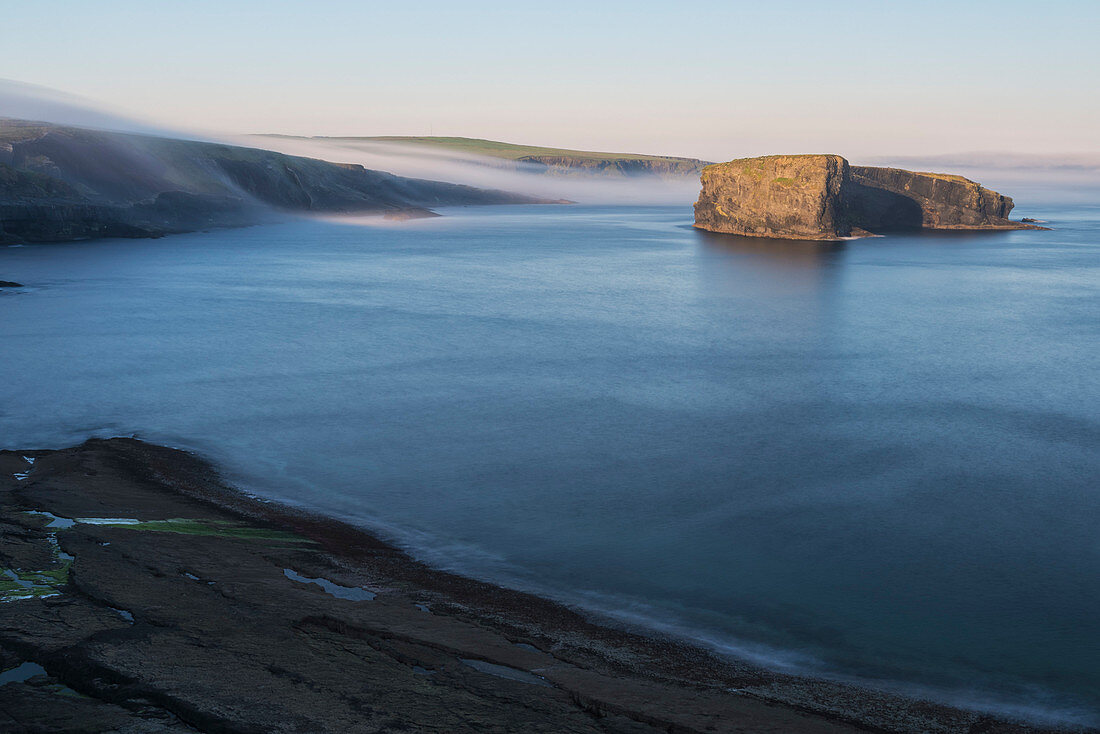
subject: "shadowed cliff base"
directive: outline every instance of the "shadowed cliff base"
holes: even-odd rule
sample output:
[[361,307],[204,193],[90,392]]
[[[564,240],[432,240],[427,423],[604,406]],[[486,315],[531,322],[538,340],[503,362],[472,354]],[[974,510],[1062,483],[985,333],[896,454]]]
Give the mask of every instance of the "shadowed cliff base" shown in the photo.
[[154,237],[209,228],[244,226],[264,221],[278,214],[355,214],[421,210],[436,206],[545,203],[540,198],[498,190],[396,176],[354,164],[334,163],[251,148],[128,133],[117,133],[0,118],[0,243],[44,242],[113,237]]
[[899,231],[1044,229],[1007,218],[1014,205],[1011,199],[960,176],[851,165],[838,155],[791,155],[741,159],[706,167],[701,174],[702,189],[695,205],[695,226],[703,230],[747,236],[787,239],[827,240]]
[[4,573],[0,590],[0,718],[5,732],[117,731],[286,732],[673,732],[1037,732],[1041,729],[843,684],[772,673],[671,640],[648,638],[596,624],[575,612],[544,599],[431,569],[357,528],[237,494],[223,486],[209,466],[189,454],[128,439],[110,439],[59,451],[0,451],[0,559]]

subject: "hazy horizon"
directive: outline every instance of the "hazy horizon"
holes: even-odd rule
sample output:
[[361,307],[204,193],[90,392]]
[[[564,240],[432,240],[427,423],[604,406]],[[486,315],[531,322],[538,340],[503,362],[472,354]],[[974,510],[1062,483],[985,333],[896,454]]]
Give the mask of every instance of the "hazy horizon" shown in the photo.
[[432,1],[392,8],[326,0],[302,9],[252,2],[150,7],[126,0],[87,6],[69,1],[52,4],[48,15],[32,4],[7,9],[6,29],[48,28],[49,34],[7,32],[0,50],[3,76],[95,101],[105,109],[167,127],[225,134],[268,133],[314,136],[425,135],[472,137],[587,150],[632,151],[720,160],[779,151],[841,151],[849,157],[995,151],[1046,154],[1097,151],[1100,105],[1092,91],[1100,80],[1100,51],[1092,41],[1100,6],[1076,2],[1052,2],[1039,9],[1027,2],[932,3],[883,13],[876,3],[856,2],[840,7],[793,1],[757,5],[707,2],[680,11],[658,3],[562,3],[534,9],[480,1],[459,7]]

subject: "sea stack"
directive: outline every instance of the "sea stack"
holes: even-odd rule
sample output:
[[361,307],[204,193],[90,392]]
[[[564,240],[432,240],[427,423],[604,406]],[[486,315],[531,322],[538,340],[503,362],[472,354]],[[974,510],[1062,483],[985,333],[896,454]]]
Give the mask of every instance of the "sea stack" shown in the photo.
[[695,206],[695,227],[709,231],[749,236],[788,239],[825,240],[903,230],[932,229],[1026,229],[1038,227],[1008,219],[1013,200],[959,175],[915,172],[892,168],[852,166],[840,155],[777,155],[742,159],[707,166],[701,173],[702,190]]

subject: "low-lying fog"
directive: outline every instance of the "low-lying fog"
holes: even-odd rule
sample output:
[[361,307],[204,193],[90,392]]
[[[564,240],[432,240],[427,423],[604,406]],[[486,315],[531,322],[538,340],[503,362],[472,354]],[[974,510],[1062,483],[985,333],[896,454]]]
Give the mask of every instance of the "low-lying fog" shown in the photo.
[[[544,166],[441,149],[383,141],[340,138],[309,138],[215,133],[166,127],[107,110],[91,101],[43,87],[0,78],[0,117],[29,120],[114,131],[224,143],[260,148],[339,163],[354,163],[399,175],[510,191],[554,199],[566,199],[586,204],[669,204],[689,206],[697,196],[700,182],[693,176],[627,176],[611,174],[548,171]],[[1100,153],[1048,155],[989,152],[932,156],[875,156],[849,157],[853,163],[961,174],[1015,199],[1018,207],[1033,203],[1091,204],[1100,201]],[[770,152],[732,150],[727,159]],[[797,143],[790,150],[773,152],[799,153]]]
[[483,188],[500,189],[552,199],[566,199],[586,204],[691,204],[699,192],[699,180],[694,176],[665,177],[654,175],[622,176],[624,175],[548,170],[546,166],[425,146],[384,141],[337,138],[304,138],[261,135],[236,137],[233,141],[241,145],[264,148],[284,153],[343,163],[357,163],[367,168],[385,171],[402,176],[458,183]]

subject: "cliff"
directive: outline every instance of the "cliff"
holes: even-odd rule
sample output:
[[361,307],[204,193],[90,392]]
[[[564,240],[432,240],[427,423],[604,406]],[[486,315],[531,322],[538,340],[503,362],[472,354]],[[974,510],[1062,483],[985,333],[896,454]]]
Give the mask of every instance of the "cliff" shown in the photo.
[[[588,175],[618,177],[654,176],[670,178],[697,177],[708,162],[692,158],[626,153],[588,151],[509,143],[475,138],[424,136],[382,136],[378,137],[325,137],[299,138],[313,142],[378,150],[379,146],[390,146],[401,151],[422,150],[436,157],[457,162],[479,164],[507,170],[522,170],[528,172],[552,175]],[[285,138],[291,136],[259,136]]]
[[963,177],[949,174],[921,173],[894,168],[851,166],[850,197],[853,218],[870,231],[917,227],[937,229],[968,228],[1016,228],[1017,224],[1007,220],[1014,205],[1013,200]]
[[701,175],[702,190],[695,205],[695,226],[709,231],[761,237],[821,240],[894,231],[926,229],[1038,229],[1032,225],[1008,220],[1013,200],[961,176],[849,165],[844,158],[834,155],[792,155],[741,159],[705,167]]
[[568,154],[523,155],[515,159],[518,164],[530,166],[545,167],[547,173],[581,173],[622,176],[656,176],[673,177],[698,175],[706,164],[699,160],[651,156],[627,157],[602,157],[598,155]]
[[213,143],[99,131],[0,119],[0,241],[52,241],[108,237],[148,237],[220,226],[238,226],[255,223],[274,212],[366,213],[454,205],[540,203],[540,199],[502,191],[401,177],[355,165],[333,163],[257,149]]
[[849,230],[840,197],[844,182],[849,178],[849,165],[842,157],[833,155],[780,155],[738,160],[704,167],[701,176],[702,190],[695,206],[695,226],[710,231],[762,237],[778,237],[796,239],[828,239],[847,236]]

